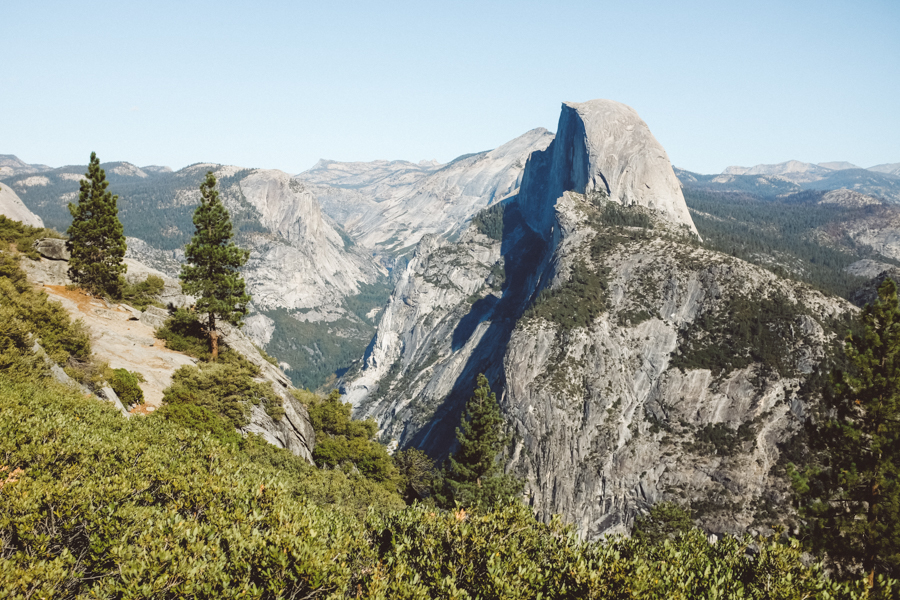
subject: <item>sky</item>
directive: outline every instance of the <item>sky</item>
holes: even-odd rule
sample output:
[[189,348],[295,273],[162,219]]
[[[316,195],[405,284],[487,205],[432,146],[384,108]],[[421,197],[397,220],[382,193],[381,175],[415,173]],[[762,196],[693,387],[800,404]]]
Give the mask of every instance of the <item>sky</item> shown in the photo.
[[323,2],[191,2],[97,2],[2,2],[0,45],[0,154],[14,154],[27,162],[51,165],[85,164],[92,150],[103,160],[179,168],[201,161],[302,172],[321,158],[344,161],[388,159],[449,161],[460,155],[494,148],[535,127],[556,128],[561,102],[606,98],[630,104],[647,123],[676,166],[700,173],[716,173],[729,166],[800,160],[810,162],[846,160],[863,167],[900,161],[900,0],[711,2],[632,0],[628,2],[585,1]]

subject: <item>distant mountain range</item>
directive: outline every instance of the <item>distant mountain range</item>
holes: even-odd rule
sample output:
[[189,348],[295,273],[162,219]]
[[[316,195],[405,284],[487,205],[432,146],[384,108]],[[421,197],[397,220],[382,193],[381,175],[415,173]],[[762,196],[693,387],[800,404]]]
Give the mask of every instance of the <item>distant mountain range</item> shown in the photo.
[[892,203],[900,203],[900,163],[883,164],[864,169],[847,162],[833,162],[813,164],[794,160],[772,165],[757,165],[753,167],[730,166],[720,174],[705,175],[675,168],[675,172],[683,186],[722,192],[750,193],[755,195],[781,197],[806,190],[824,190],[847,189],[881,198]]

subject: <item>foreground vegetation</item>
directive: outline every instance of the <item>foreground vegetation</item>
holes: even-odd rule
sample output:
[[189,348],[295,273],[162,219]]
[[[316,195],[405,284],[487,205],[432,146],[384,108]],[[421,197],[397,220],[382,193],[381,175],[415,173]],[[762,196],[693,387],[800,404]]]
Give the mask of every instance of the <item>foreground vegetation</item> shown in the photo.
[[[287,453],[249,436],[238,448],[156,417],[126,420],[109,407],[65,389],[32,382],[13,383],[4,372],[0,378],[0,587],[8,597],[50,597],[387,598],[738,598],[865,598],[865,583],[839,584],[828,580],[816,566],[804,567],[797,543],[783,544],[774,539],[726,538],[713,545],[698,531],[658,544],[620,538],[585,544],[559,522],[537,523],[526,507],[510,503],[490,511],[438,510],[421,504],[405,509],[383,497],[366,496],[365,480],[354,480],[338,470],[322,471],[306,466]],[[882,581],[875,596],[890,597],[892,582]],[[363,515],[358,504],[372,506]]]

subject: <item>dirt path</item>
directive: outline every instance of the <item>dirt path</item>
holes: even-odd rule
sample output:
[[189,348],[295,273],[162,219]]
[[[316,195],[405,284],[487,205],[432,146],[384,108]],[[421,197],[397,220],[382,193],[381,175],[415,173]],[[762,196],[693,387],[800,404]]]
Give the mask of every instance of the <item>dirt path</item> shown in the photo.
[[110,304],[87,295],[80,291],[67,290],[65,286],[44,284],[41,288],[53,299],[59,301],[74,319],[81,319],[89,331],[94,358],[107,362],[111,368],[123,368],[140,374],[147,380],[140,385],[144,393],[146,408],[140,412],[151,412],[162,404],[163,390],[171,384],[173,373],[182,366],[196,363],[194,359],[165,348],[164,342],[154,337],[154,329],[138,320],[140,313],[125,305]]

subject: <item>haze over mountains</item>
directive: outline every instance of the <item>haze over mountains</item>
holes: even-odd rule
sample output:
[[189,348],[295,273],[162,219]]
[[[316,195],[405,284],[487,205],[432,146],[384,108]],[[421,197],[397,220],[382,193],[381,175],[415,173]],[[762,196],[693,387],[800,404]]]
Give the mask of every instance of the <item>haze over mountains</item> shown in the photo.
[[[817,398],[811,384],[855,308],[845,299],[858,276],[900,265],[900,163],[861,169],[847,163],[757,165],[707,176],[672,168],[666,153],[634,110],[614,101],[563,103],[557,134],[536,128],[495,149],[462,156],[449,163],[390,161],[347,163],[323,160],[295,177],[280,171],[201,163],[180,170],[115,163],[104,164],[129,240],[129,255],[173,275],[178,272],[204,173],[212,169],[234,221],[238,243],[252,251],[244,273],[254,302],[244,331],[279,360],[296,385],[339,385],[359,415],[376,418],[385,442],[424,449],[438,459],[451,450],[460,411],[478,373],[486,373],[499,397],[512,441],[504,458],[507,469],[526,478],[529,502],[542,517],[561,512],[589,537],[627,528],[634,516],[661,499],[688,505],[709,530],[730,531],[766,526],[766,510],[788,510],[783,466],[788,448]],[[4,156],[0,173],[3,212],[26,206],[48,226],[65,231],[84,167],[51,168]]]

